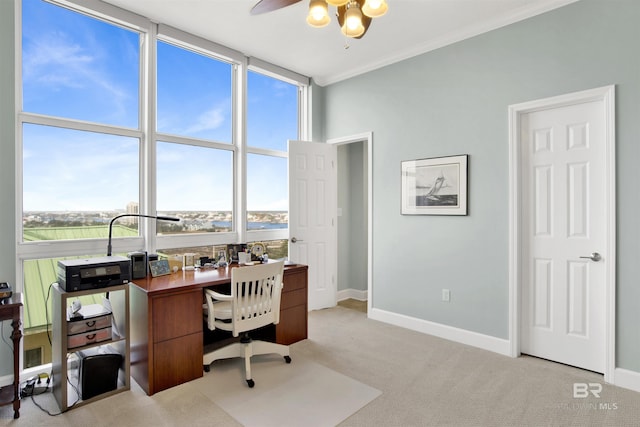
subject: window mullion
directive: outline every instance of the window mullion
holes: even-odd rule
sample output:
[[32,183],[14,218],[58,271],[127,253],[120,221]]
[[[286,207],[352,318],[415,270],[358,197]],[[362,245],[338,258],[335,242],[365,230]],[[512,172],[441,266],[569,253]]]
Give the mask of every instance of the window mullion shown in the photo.
[[[141,178],[140,200],[141,213],[153,215],[157,213],[157,169],[156,165],[157,153],[156,149],[157,145],[156,135],[157,99],[156,85],[157,81],[157,24],[152,23],[148,33],[145,38],[145,49],[140,50],[143,63],[140,69],[145,71],[141,75],[141,84],[145,97],[141,96],[141,120],[145,135],[142,141],[142,162],[140,170]],[[145,239],[145,250],[151,253],[155,253],[157,249],[157,222],[146,217],[144,221],[140,221],[142,234]]]
[[235,165],[235,181],[234,196],[236,209],[234,221],[235,229],[238,234],[238,242],[247,242],[247,213],[246,209],[247,175],[246,168],[247,164],[246,119],[247,105],[246,107],[247,95],[247,64],[246,60],[239,65],[234,66],[234,87],[236,108],[234,118],[234,143],[238,148],[234,159]]

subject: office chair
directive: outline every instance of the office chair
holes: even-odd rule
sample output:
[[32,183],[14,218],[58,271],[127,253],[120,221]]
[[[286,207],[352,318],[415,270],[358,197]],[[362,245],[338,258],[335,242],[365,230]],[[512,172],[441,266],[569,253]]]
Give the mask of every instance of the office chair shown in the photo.
[[234,337],[241,335],[240,341],[203,355],[203,363],[205,372],[209,372],[211,363],[216,360],[228,358],[241,357],[245,359],[245,371],[247,384],[251,389],[255,384],[251,375],[250,358],[254,355],[276,353],[282,355],[287,363],[292,362],[289,353],[289,347],[284,345],[251,339],[248,332],[270,324],[278,324],[280,314],[280,301],[283,277],[284,261],[279,262],[233,268],[231,272],[231,295],[221,294],[210,289],[204,289],[206,302],[203,306],[208,328],[213,331],[217,328],[227,331],[231,331]]

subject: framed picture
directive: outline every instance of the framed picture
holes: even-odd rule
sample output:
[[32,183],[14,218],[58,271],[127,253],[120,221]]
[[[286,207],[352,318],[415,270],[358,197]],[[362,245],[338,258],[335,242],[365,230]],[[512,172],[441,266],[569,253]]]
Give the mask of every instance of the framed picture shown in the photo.
[[169,261],[166,259],[161,259],[159,260],[149,261],[149,265],[152,277],[156,277],[170,274],[171,270],[170,271]]
[[413,160],[401,162],[401,214],[406,215],[467,215],[467,175],[468,155],[453,156]]
[[236,263],[239,261],[238,256],[238,252],[245,252],[247,248],[247,244],[228,244],[227,247],[228,256],[227,261],[230,263]]

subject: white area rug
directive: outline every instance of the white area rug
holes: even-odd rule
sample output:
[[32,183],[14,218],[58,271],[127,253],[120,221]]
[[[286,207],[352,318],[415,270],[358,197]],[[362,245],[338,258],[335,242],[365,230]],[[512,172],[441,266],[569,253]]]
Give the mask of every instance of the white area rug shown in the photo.
[[287,426],[324,427],[337,425],[381,394],[379,390],[372,388],[353,379],[316,363],[300,358],[296,359],[293,353],[291,364],[286,364],[282,357],[275,355],[252,357],[252,375],[255,382],[255,388],[249,388],[244,379],[244,363],[242,359],[230,359],[213,362],[210,373],[205,373],[204,377],[193,382],[197,388],[230,415],[246,427],[282,427]]

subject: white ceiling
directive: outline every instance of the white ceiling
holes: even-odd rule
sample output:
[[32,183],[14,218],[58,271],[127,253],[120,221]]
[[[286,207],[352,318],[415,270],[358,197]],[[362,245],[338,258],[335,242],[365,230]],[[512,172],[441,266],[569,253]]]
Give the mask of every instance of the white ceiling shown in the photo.
[[241,52],[247,56],[252,56],[313,78],[320,85],[330,84],[449,44],[556,8],[578,0],[387,0],[389,7],[387,14],[373,20],[364,38],[347,40],[341,33],[334,15],[336,9],[330,6],[331,24],[321,29],[311,28],[306,22],[309,0],[303,0],[291,6],[261,15],[250,15],[250,10],[257,0],[102,0],[152,19],[154,22],[166,24]]

